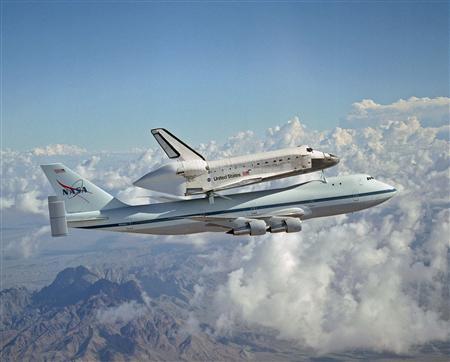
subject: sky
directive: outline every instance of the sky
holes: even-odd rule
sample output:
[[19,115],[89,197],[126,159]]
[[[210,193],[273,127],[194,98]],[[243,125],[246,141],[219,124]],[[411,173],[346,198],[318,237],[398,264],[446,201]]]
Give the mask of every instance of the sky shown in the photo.
[[166,127],[193,146],[215,140],[222,143],[237,132],[250,129],[262,136],[266,129],[298,116],[307,127],[321,130],[330,129],[343,122],[353,103],[369,98],[382,105],[413,97],[449,96],[449,63],[448,2],[326,2],[175,2],[38,2],[4,1],[2,5],[2,147],[23,151],[51,144],[73,144],[93,150],[123,151],[156,145],[148,130],[155,127]]

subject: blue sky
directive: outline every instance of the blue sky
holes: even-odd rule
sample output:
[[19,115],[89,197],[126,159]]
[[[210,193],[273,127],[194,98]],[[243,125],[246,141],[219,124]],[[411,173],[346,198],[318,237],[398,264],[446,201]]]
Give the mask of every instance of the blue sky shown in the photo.
[[3,77],[3,146],[21,150],[54,143],[76,144],[92,150],[103,149],[117,151],[156,145],[148,130],[154,127],[167,127],[193,145],[214,139],[220,142],[241,130],[251,129],[259,133],[296,115],[310,127],[321,129],[334,127],[344,118],[353,102],[369,97],[379,103],[390,103],[400,98],[448,96],[449,15],[447,2],[322,2],[219,3],[83,2],[6,2],[2,3]]

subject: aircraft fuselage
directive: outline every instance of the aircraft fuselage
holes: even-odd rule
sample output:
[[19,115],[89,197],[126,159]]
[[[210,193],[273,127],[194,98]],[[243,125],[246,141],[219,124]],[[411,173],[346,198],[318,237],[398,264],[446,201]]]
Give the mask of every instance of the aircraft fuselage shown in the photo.
[[[289,187],[282,189],[251,192],[228,195],[224,198],[216,197],[214,204],[209,203],[208,198],[204,198],[145,205],[127,206],[113,209],[81,213],[67,214],[68,227],[148,234],[170,235],[209,232],[222,232],[233,229],[236,219],[248,220],[265,220],[274,215],[282,215],[293,209],[302,211],[301,220],[348,213],[368,208],[381,203],[391,198],[396,193],[396,189],[367,175],[360,174],[328,178],[327,182],[313,181],[303,185]],[[266,230],[270,231],[269,224]]]

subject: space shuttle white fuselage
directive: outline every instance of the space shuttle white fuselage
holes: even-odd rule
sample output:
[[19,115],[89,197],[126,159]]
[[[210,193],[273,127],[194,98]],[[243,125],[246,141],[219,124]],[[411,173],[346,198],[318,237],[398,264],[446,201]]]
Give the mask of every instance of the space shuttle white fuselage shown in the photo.
[[273,151],[209,161],[168,131],[161,128],[151,130],[153,135],[169,158],[175,160],[148,173],[135,182],[134,185],[140,187],[162,193],[178,195],[186,195],[204,194],[258,183],[322,170],[335,165],[339,162],[339,158],[332,154],[314,150],[307,146],[292,147]]

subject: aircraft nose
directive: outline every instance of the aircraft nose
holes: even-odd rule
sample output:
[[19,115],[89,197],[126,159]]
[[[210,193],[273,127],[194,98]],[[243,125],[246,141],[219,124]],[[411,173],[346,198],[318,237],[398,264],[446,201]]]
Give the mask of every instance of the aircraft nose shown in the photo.
[[396,195],[398,191],[397,190],[397,189],[392,186],[390,186],[391,188],[390,197],[392,197]]
[[385,191],[386,191],[386,198],[389,199],[396,195],[397,193],[397,189],[393,186],[390,185],[382,182],[380,182],[380,183]]

